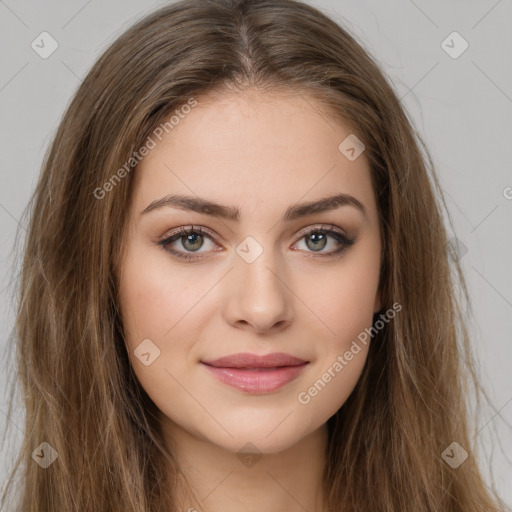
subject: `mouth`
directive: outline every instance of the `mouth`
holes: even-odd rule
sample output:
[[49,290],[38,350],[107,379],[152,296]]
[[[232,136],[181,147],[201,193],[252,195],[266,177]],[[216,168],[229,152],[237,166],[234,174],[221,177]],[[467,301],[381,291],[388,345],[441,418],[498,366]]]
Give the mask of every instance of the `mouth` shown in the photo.
[[275,353],[262,356],[246,353],[241,353],[220,358],[215,360],[201,361],[205,368],[215,377],[222,382],[230,386],[247,393],[260,394],[269,393],[278,389],[297,378],[310,362],[284,353]]

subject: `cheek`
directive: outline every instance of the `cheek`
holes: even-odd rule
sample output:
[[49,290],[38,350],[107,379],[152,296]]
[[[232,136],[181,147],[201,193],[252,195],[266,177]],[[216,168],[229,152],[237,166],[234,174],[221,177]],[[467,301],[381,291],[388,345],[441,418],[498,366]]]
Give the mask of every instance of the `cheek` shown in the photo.
[[194,312],[194,308],[198,303],[207,290],[208,283],[192,275],[184,269],[179,267],[171,268],[164,256],[154,249],[140,249],[134,248],[125,261],[123,278],[120,284],[120,306],[123,313],[123,323],[125,327],[126,341],[133,348],[145,338],[153,339],[165,343],[166,339],[173,337],[174,333],[187,323]]
[[346,350],[352,340],[372,324],[376,296],[378,287],[379,267],[375,257],[365,258],[355,254],[328,272],[324,270],[319,271],[315,274],[310,273],[306,282],[299,279],[300,287],[296,288],[306,307],[306,315],[304,321],[314,330],[316,324],[324,342],[324,350],[331,353],[337,350]]
[[338,361],[335,355],[327,358],[317,374],[299,390],[296,397],[297,409],[296,418],[308,419],[309,425],[308,430],[314,430],[324,423],[338,411],[350,396],[360,378],[366,358],[368,349],[362,345],[360,352],[344,365]]
[[194,405],[180,384],[192,370],[192,363],[189,359],[199,323],[194,315],[200,310],[194,307],[205,293],[202,287],[194,287],[190,278],[185,277],[187,273],[179,269],[169,272],[169,266],[165,265],[165,259],[156,257],[150,253],[135,248],[127,256],[124,262],[124,271],[120,284],[119,297],[125,335],[125,343],[131,365],[140,384],[160,410],[169,418],[178,420],[180,416],[174,417],[175,411],[190,411]]
[[[215,306],[209,298],[208,291],[215,283],[214,278],[206,276],[200,278],[195,274],[177,266],[171,268],[165,256],[152,249],[133,247],[124,262],[124,271],[120,284],[119,297],[125,335],[125,343],[133,369],[143,387],[156,402],[162,393],[162,397],[177,396],[179,386],[172,378],[172,374],[181,382],[188,373],[194,370],[195,361],[194,345],[201,337],[207,321],[211,316],[211,309]],[[140,356],[149,352],[150,356],[145,356],[146,361]],[[204,309],[209,304],[210,312]]]

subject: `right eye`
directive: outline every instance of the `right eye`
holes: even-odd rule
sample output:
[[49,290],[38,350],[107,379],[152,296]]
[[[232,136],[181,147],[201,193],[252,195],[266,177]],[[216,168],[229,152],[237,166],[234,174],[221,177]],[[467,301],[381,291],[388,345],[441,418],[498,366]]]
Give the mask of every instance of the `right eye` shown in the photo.
[[[189,260],[199,258],[202,256],[196,256],[192,253],[197,253],[204,245],[205,238],[213,242],[213,237],[200,227],[196,228],[192,227],[181,227],[176,231],[168,235],[157,243],[172,254],[180,258]],[[180,249],[176,249],[173,245],[175,242],[179,242],[184,251]],[[204,253],[209,251],[200,251]]]

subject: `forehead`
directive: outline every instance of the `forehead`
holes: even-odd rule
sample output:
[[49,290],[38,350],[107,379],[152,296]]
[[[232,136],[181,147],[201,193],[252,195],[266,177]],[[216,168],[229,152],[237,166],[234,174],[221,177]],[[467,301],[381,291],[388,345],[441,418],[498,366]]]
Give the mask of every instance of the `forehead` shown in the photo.
[[326,108],[313,97],[291,92],[271,94],[255,90],[241,92],[231,92],[201,100],[197,97],[198,105],[179,116],[179,122],[160,135],[161,141],[153,136],[156,145],[138,165],[135,174],[135,202],[139,211],[149,202],[166,194],[179,193],[211,198],[223,204],[246,206],[249,211],[268,204],[285,206],[301,200],[310,200],[340,192],[355,195],[370,208],[375,207],[368,163],[364,153],[352,162],[340,151],[339,144],[352,134],[350,127],[327,116]]

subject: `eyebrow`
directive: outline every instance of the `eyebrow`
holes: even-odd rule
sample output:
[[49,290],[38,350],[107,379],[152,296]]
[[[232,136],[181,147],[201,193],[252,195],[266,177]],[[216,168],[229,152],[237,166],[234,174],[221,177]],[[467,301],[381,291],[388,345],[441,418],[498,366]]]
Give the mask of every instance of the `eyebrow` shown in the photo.
[[[198,213],[233,221],[240,221],[240,210],[238,207],[222,205],[199,197],[186,196],[180,195],[169,195],[152,202],[140,213],[142,215],[163,207],[171,207],[184,210],[193,211]],[[340,193],[333,196],[322,198],[318,200],[298,204],[290,206],[283,215],[282,220],[287,221],[292,221],[313,214],[334,210],[343,206],[352,206],[359,210],[366,218],[367,214],[365,207],[359,200],[352,196]]]

